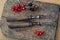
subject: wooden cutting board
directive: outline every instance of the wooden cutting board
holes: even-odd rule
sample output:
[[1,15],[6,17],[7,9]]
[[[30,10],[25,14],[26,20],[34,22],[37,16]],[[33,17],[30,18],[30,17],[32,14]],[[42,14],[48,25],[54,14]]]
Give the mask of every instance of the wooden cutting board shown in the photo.
[[[50,1],[46,0],[36,0],[39,1],[46,2],[58,4],[60,5],[60,0],[48,0]],[[60,30],[59,32],[60,28],[59,30],[60,26],[60,22],[59,20],[58,22],[58,26],[56,36],[56,40],[60,40]],[[2,13],[4,5],[4,4],[6,0],[0,0],[0,18]],[[12,40],[14,39],[6,38],[4,37],[1,31],[1,28],[0,30],[0,40]],[[60,20],[60,16],[59,19]]]

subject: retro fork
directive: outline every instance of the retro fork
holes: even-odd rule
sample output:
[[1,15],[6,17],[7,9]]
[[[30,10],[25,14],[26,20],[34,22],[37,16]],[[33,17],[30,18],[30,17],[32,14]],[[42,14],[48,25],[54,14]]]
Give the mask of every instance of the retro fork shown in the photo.
[[43,15],[39,15],[37,16],[33,17],[35,16],[30,16],[27,18],[22,19],[10,18],[6,18],[7,20],[7,22],[17,22],[22,21],[26,21],[34,19],[45,19],[49,17]]
[[52,22],[29,22],[29,24],[27,25],[14,25],[12,24],[8,25],[10,29],[21,28],[32,27],[36,25],[39,26],[45,26],[52,25],[54,23]]

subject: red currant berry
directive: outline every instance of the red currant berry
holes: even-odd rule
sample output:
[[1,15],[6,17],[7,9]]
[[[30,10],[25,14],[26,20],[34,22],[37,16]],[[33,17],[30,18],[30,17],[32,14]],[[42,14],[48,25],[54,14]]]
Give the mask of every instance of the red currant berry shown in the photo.
[[21,10],[25,10],[26,8],[25,7],[21,7]]
[[15,9],[15,12],[19,11],[18,10],[17,6]]
[[44,31],[41,33],[44,34]]
[[15,11],[16,6],[14,4],[12,7],[12,11]]
[[18,8],[18,11],[21,11],[21,8]]
[[22,4],[22,7],[25,7],[25,4]]
[[40,36],[42,34],[38,31],[37,30],[36,35]]
[[38,31],[35,33],[39,36],[43,35],[45,33],[41,31]]
[[20,8],[21,8],[21,6],[18,2],[17,7]]

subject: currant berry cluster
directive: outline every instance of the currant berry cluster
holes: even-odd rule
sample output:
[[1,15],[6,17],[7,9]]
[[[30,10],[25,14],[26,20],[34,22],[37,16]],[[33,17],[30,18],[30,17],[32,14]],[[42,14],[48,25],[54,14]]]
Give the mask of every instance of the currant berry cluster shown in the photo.
[[44,33],[44,31],[33,30],[34,33],[38,36],[42,36]]
[[31,8],[29,8],[30,11],[34,11],[38,9],[38,6],[33,4],[34,3],[30,3],[27,5]]
[[[12,7],[12,11],[18,12],[19,11],[27,9],[25,6],[25,4],[20,5],[19,2],[17,5],[13,5]],[[31,11],[33,11],[37,10],[38,6],[33,4],[34,3],[28,3],[29,8],[27,8]]]
[[20,5],[19,2],[17,5],[13,5],[12,7],[12,11],[18,12],[19,11],[20,11],[27,9],[25,8],[25,4]]

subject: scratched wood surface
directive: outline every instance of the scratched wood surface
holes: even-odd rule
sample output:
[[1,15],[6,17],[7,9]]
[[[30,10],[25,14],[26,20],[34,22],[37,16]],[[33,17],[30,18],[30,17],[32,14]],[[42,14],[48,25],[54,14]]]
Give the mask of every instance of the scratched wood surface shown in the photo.
[[[4,35],[3,37],[5,38]],[[4,40],[4,39],[0,39],[3,40]],[[0,37],[2,38],[2,36]],[[7,40],[8,40],[8,39],[7,38]],[[10,40],[11,40],[11,39],[10,38]]]

